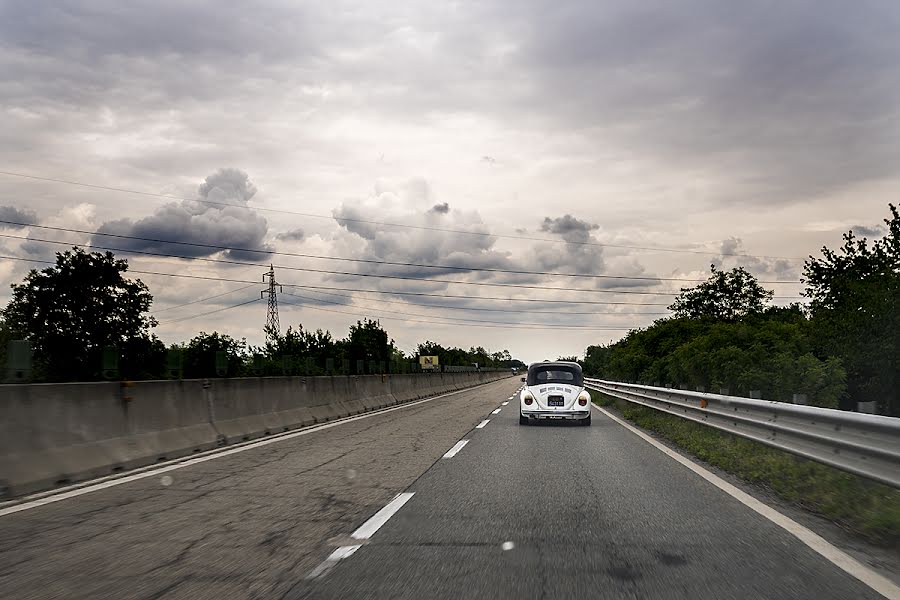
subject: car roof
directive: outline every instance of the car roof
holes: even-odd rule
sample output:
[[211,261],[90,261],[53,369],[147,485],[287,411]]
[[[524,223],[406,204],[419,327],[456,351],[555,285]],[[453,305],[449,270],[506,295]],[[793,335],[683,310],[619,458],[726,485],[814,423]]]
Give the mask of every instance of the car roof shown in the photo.
[[547,362],[534,363],[529,366],[529,371],[544,367],[553,366],[564,366],[575,369],[580,372],[582,369],[578,363],[565,361],[545,361]]

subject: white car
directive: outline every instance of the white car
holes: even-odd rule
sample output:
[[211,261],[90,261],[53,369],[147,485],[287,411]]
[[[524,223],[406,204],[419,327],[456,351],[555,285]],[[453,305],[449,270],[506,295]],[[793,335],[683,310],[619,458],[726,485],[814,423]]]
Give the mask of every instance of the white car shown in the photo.
[[520,425],[526,425],[539,420],[575,420],[586,426],[591,425],[591,396],[585,388],[582,370],[580,364],[569,362],[545,362],[533,364],[528,368],[527,376],[521,379],[525,384],[520,393]]

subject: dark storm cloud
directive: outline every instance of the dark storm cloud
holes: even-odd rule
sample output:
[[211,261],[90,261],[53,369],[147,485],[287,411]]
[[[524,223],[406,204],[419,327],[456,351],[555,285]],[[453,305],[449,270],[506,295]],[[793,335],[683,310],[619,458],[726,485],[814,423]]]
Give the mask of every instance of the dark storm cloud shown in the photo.
[[[37,214],[33,211],[26,209],[21,209],[11,206],[0,206],[0,221],[9,221],[22,224],[37,223]],[[26,225],[20,225],[0,223],[0,228],[17,229],[22,229]]]
[[444,203],[437,204],[432,207],[431,212],[439,214],[446,214],[450,211],[450,207],[448,203],[444,201]]
[[886,232],[885,227],[880,225],[872,226],[854,225],[851,229],[857,236],[876,237],[882,237]]
[[[118,246],[126,249],[148,251],[194,257],[210,256],[222,252],[221,248],[239,248],[225,251],[225,257],[240,260],[264,260],[272,249],[263,242],[268,231],[266,219],[245,205],[257,191],[247,174],[235,169],[221,169],[206,179],[199,189],[198,200],[169,203],[161,207],[152,215],[138,220],[120,219],[102,224],[92,242],[103,245],[114,239]],[[143,239],[111,238],[102,234],[124,235]],[[230,205],[207,204],[203,200]],[[262,252],[250,252],[239,249],[259,250]],[[200,244],[195,246],[184,244]]]
[[523,42],[517,63],[538,78],[533,102],[548,103],[543,90],[553,92],[553,111],[548,117],[597,134],[626,153],[656,159],[668,166],[684,166],[715,175],[727,174],[734,184],[723,200],[751,199],[755,202],[795,199],[864,180],[892,174],[900,156],[897,104],[900,99],[900,40],[895,34],[900,24],[900,4],[882,2],[805,1],[786,3],[722,3],[715,0],[697,0],[675,3],[658,0],[654,2],[600,4],[586,1],[565,10],[550,10],[547,2],[529,2],[508,16],[519,27]]
[[300,228],[296,228],[277,235],[277,239],[287,241],[303,241],[306,237],[304,230]]
[[799,269],[801,265],[799,262],[780,258],[766,258],[747,255],[741,238],[732,237],[722,241],[719,251],[720,255],[712,260],[712,264],[721,269],[729,269],[734,267],[741,266],[745,268],[757,277],[772,276],[776,277],[780,280],[793,280],[799,277]]
[[566,213],[563,217],[553,218],[545,217],[541,225],[541,231],[548,232],[559,235],[568,242],[588,242],[591,237],[590,232],[599,229],[599,225],[589,223],[578,219]]

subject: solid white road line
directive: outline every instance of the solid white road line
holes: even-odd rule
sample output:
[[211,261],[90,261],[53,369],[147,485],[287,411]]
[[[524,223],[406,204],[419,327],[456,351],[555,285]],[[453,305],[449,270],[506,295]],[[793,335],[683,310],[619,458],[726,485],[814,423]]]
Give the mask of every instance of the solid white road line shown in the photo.
[[45,492],[36,495],[35,499],[23,501],[0,509],[0,517],[57,502],[82,495],[165,473],[275,443],[339,426],[344,424],[411,407],[449,396],[472,390],[480,386],[455,391],[425,399],[406,403],[393,407],[369,412],[337,420],[320,425],[311,426],[292,432],[243,443],[225,450],[214,449],[188,459],[179,459],[163,466],[152,468],[145,468],[139,472],[121,476],[110,476],[94,483],[86,482],[68,489]]
[[409,492],[399,494],[392,500],[355,531],[351,535],[352,538],[362,540],[368,539],[382,526],[407,502],[411,499],[414,493]]
[[491,414],[495,415],[501,412],[501,410],[502,409],[498,408],[491,412]]
[[444,454],[442,458],[452,458],[461,451],[463,447],[470,441],[465,439],[458,442],[449,450]]
[[893,600],[900,600],[900,588],[890,580],[870,569],[833,545],[817,534],[731,484],[704,468],[664,445],[642,431],[602,408],[595,405],[598,410],[676,461],[680,463],[741,503],[790,533],[814,551],[883,596]]
[[502,403],[502,406],[505,406],[509,404],[509,401],[506,401]]
[[477,429],[483,429],[490,421],[491,420],[487,419],[483,421],[476,426]]

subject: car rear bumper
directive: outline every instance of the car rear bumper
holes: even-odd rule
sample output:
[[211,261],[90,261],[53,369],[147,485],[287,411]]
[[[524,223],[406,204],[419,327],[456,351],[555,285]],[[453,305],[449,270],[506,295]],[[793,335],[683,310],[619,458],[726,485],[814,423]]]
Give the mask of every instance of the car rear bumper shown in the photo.
[[585,419],[589,417],[591,413],[589,407],[584,410],[571,411],[521,411],[521,415],[532,420],[576,420]]

